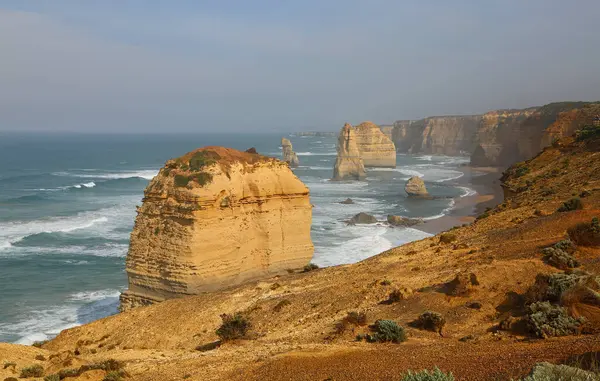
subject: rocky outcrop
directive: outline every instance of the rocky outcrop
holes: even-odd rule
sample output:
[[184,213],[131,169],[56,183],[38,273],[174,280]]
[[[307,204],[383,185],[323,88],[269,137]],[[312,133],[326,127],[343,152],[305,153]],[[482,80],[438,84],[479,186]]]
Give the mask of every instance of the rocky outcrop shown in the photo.
[[407,182],[405,186],[405,191],[409,196],[420,197],[425,197],[429,195],[424,182],[421,178],[417,176],[412,176]]
[[146,188],[131,237],[126,263],[130,287],[121,296],[121,309],[158,302],[168,299],[219,289],[271,274],[282,273],[291,268],[299,268],[310,262],[313,252],[310,231],[312,211],[307,187],[296,177],[285,163],[276,159],[220,147],[207,147],[189,153],[178,159],[169,161]]
[[401,216],[393,215],[388,215],[387,217],[387,221],[390,225],[394,226],[407,227],[418,225],[424,223],[424,220],[419,218],[406,218]]
[[299,160],[296,154],[293,150],[292,144],[290,140],[286,138],[282,138],[281,140],[282,150],[283,161],[289,164],[291,168],[292,167],[296,167],[299,166]]
[[480,114],[471,116],[441,116],[431,117],[415,121],[402,120],[394,123],[394,128],[392,132],[392,138],[397,148],[398,152],[414,154],[455,155],[468,154],[472,152],[473,141],[475,132],[481,118]]
[[365,167],[356,143],[356,138],[354,129],[350,124],[346,123],[340,132],[337,145],[337,156],[332,180],[363,180],[366,176]]
[[365,167],[396,167],[396,148],[393,142],[382,131],[376,124],[367,121],[362,123],[355,127],[356,139],[356,143]]
[[362,224],[370,224],[377,223],[377,219],[373,216],[363,212],[361,212],[352,217],[348,222],[349,225]]

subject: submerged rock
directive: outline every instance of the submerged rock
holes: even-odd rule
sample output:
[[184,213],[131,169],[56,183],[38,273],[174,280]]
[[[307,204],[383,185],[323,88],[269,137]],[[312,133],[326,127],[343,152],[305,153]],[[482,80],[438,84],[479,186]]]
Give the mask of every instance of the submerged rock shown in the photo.
[[299,160],[296,154],[293,150],[292,144],[290,140],[286,138],[282,138],[281,141],[282,149],[283,161],[289,164],[291,168],[292,167],[296,167],[299,166]]
[[413,226],[424,223],[423,219],[417,218],[407,218],[400,216],[392,215],[388,215],[387,217],[387,221],[390,225],[397,226],[401,226],[408,227]]
[[337,156],[332,180],[362,180],[366,178],[366,173],[363,161],[360,156],[360,153],[357,147],[355,132],[351,125],[346,123],[340,132],[337,145]]
[[421,197],[429,195],[424,182],[421,178],[417,176],[412,176],[407,182],[405,186],[405,190],[408,195],[413,196]]
[[287,164],[277,159],[221,147],[207,147],[189,153],[176,160],[170,160],[146,188],[142,206],[138,208],[138,213],[132,233],[126,263],[129,287],[121,296],[121,310],[165,300],[224,288],[252,279],[282,273],[291,268],[301,268],[310,262],[313,254],[313,246],[310,236],[312,209],[309,198],[309,190],[293,173]]
[[354,201],[352,199],[348,198],[345,200],[340,202],[340,204],[354,204]]
[[357,224],[370,224],[377,223],[378,221],[375,217],[366,213],[361,212],[352,217],[348,222],[348,223],[352,225]]

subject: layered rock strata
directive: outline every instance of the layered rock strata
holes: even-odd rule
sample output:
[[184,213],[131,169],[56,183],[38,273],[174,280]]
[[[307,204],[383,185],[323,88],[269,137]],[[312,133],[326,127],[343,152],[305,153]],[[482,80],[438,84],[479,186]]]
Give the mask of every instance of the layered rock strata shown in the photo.
[[307,188],[293,173],[285,162],[256,154],[219,147],[207,147],[189,153],[178,159],[169,161],[146,188],[131,237],[126,263],[130,287],[121,296],[121,310],[174,298],[225,288],[252,279],[283,272],[287,269],[301,267],[309,263],[313,254],[313,246],[310,235],[312,209]]
[[382,131],[376,124],[367,121],[362,123],[355,127],[356,143],[365,167],[390,167],[395,168],[396,164],[396,148],[393,142]]
[[332,180],[362,180],[366,178],[366,173],[364,164],[357,146],[356,139],[355,130],[350,124],[346,123],[339,133],[337,147],[337,156]]
[[282,138],[281,140],[282,150],[283,161],[288,163],[291,167],[295,167],[299,166],[299,160],[296,153],[293,151],[293,147],[291,142],[290,140],[286,138]]

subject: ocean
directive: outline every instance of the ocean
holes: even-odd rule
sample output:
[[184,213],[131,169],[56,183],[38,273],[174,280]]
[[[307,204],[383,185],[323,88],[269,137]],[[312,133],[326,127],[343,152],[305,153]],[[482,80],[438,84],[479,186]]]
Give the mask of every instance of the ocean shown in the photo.
[[[335,137],[303,137],[273,134],[136,135],[15,134],[0,134],[0,312],[0,341],[27,344],[53,337],[64,329],[93,321],[117,312],[119,293],[126,288],[125,260],[130,232],[134,223],[136,206],[141,204],[144,188],[166,160],[206,145],[220,145],[243,150],[254,146],[260,154],[281,157],[280,138],[289,137],[300,160],[300,167],[293,171],[310,189],[313,208],[312,238],[315,246],[314,262],[322,267],[357,262],[398,245],[430,235],[415,228],[393,228],[384,222],[388,214],[435,219],[451,212],[457,198],[474,195],[474,191],[457,180],[463,175],[457,168],[469,159],[464,157],[398,155],[396,169],[368,169],[367,182],[330,182],[336,155]],[[431,200],[408,199],[403,190],[406,179],[415,175],[423,177],[430,193],[436,197]],[[359,212],[370,213],[383,222],[373,225],[349,226],[344,222]],[[339,203],[349,197],[356,203],[347,206]]]

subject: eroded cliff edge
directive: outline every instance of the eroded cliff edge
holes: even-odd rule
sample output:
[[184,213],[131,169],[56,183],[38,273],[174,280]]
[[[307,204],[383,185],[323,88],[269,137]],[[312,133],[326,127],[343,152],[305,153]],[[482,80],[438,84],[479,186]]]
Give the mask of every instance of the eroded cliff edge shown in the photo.
[[250,279],[283,272],[287,269],[301,267],[309,263],[313,254],[313,246],[310,236],[312,209],[309,198],[309,190],[292,172],[286,163],[257,154],[219,147],[205,147],[189,153],[178,159],[168,161],[148,186],[133,229],[126,264],[130,287],[121,296],[121,309],[150,304],[168,299],[220,289],[241,283]]
[[515,162],[529,159],[542,149],[550,145],[554,139],[572,135],[578,128],[591,123],[594,117],[600,113],[600,103],[576,102],[550,103],[544,106],[521,109],[503,109],[491,111],[481,115],[459,116],[437,116],[415,121],[401,120],[395,122],[391,132],[392,139],[400,153],[443,155],[469,155],[473,166],[495,166],[506,167]]

